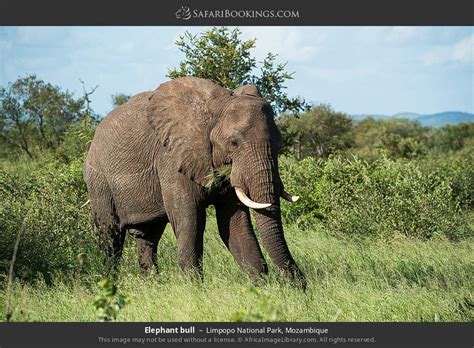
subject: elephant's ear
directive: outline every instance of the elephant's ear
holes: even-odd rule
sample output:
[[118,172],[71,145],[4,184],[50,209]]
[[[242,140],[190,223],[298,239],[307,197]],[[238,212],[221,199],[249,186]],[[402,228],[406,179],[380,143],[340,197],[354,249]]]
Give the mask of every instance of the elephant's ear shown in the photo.
[[214,105],[220,104],[216,101],[222,100],[230,95],[229,91],[207,80],[191,77],[184,77],[175,79],[162,84],[156,89],[150,98],[147,107],[147,115],[149,123],[156,132],[160,143],[170,152],[171,160],[177,171],[182,173],[199,184],[206,186],[212,166],[211,144],[209,138],[210,129],[216,116],[216,110],[212,110]]
[[241,86],[234,90],[232,94],[236,96],[249,95],[249,96],[262,97],[262,96],[259,91],[255,85],[243,85],[245,86]]

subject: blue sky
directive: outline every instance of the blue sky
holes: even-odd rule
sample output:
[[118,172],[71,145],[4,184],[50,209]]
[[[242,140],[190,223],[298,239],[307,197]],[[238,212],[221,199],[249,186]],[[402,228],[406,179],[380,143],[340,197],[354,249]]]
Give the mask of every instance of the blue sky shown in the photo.
[[[400,112],[434,113],[445,111],[461,111],[474,113],[474,27],[241,27],[244,38],[257,38],[254,54],[260,61],[267,52],[277,53],[279,62],[288,62],[288,70],[295,72],[294,79],[287,84],[289,96],[300,96],[317,103],[330,103],[336,110],[354,114],[394,114]],[[103,115],[111,110],[111,95],[120,92],[131,94],[154,89],[165,80],[168,69],[176,66],[183,57],[174,44],[179,35],[187,30],[196,33],[204,31],[205,27],[0,27],[0,85],[4,86],[20,76],[35,73],[41,78],[81,95],[83,89],[78,79],[83,79],[88,87],[100,85],[92,98],[92,107]]]

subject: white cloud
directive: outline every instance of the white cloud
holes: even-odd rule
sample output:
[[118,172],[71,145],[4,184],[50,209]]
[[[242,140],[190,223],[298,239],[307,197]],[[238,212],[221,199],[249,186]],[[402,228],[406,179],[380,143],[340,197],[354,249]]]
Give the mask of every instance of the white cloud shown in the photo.
[[323,33],[319,33],[312,30],[312,35],[306,35],[303,29],[299,28],[285,27],[245,27],[241,28],[243,35],[246,39],[253,38],[257,39],[254,52],[258,60],[262,60],[268,52],[278,54],[281,59],[285,61],[307,61],[315,56],[315,55],[326,40],[326,35]]
[[450,45],[438,46],[431,49],[426,52],[423,57],[423,62],[427,65],[441,64],[448,63],[474,64],[474,33],[455,43]]
[[453,48],[452,55],[453,60],[465,63],[474,62],[474,58],[473,54],[474,50],[474,34],[470,35],[472,36],[466,38],[455,44]]
[[317,80],[333,84],[338,84],[348,82],[361,82],[365,79],[377,77],[378,78],[385,78],[390,75],[390,72],[382,70],[375,66],[365,66],[361,65],[357,66],[352,66],[332,68],[317,68],[309,67],[305,69],[305,73]]

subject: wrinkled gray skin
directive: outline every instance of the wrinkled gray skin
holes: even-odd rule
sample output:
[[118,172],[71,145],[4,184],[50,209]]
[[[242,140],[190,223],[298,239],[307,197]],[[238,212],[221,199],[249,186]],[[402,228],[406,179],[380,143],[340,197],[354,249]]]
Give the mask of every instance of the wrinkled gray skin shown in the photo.
[[[157,245],[167,223],[171,224],[177,239],[179,264],[181,269],[202,272],[203,236],[206,218],[205,208],[211,204],[215,206],[219,232],[223,241],[241,267],[253,276],[267,273],[267,266],[252,227],[248,208],[240,202],[233,187],[240,187],[253,201],[273,204],[269,208],[252,210],[265,247],[272,261],[292,279],[299,278],[304,285],[304,277],[291,255],[284,237],[280,209],[280,197],[283,187],[278,170],[277,155],[281,136],[274,122],[271,106],[261,97],[255,86],[249,85],[230,91],[204,79],[185,77],[163,83],[154,91],[137,94],[125,104],[114,109],[98,126],[85,163],[85,174],[94,222],[110,260],[117,266],[121,255],[126,229],[137,239],[140,267],[148,273],[156,262]],[[231,164],[230,184],[211,190],[205,188],[211,169]]]

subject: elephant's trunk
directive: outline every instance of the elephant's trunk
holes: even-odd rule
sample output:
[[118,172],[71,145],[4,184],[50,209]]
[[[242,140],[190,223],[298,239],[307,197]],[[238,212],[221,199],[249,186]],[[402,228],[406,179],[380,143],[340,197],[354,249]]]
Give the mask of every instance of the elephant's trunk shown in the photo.
[[[276,157],[273,153],[270,144],[256,146],[249,146],[251,155],[247,157],[245,163],[236,164],[233,168],[232,176],[231,180],[235,188],[237,196],[242,203],[248,207],[254,209],[263,209],[279,201],[280,196],[284,199],[290,202],[296,202],[300,197],[289,194],[283,188],[279,175]],[[246,188],[250,194],[250,199],[246,193]],[[246,169],[245,172],[241,169],[244,165]],[[235,167],[241,167],[235,171]]]
[[[279,175],[276,151],[272,151],[271,145],[264,145],[259,147],[253,147],[248,151],[245,165],[246,171],[244,172],[238,171],[234,174],[238,173],[245,183],[241,184],[236,178],[236,187],[240,188],[243,186],[247,189],[252,201],[260,203],[270,203],[271,206],[258,209],[252,209],[256,222],[257,228],[260,232],[263,244],[273,262],[292,278],[300,279],[304,284],[304,276],[296,264],[290,252],[286,241],[284,235],[282,224],[280,206],[280,196],[296,201],[298,197],[289,195],[285,193]],[[250,152],[251,156],[247,156]],[[236,163],[234,163],[233,170]]]
[[281,218],[280,205],[278,204],[265,209],[253,210],[253,214],[256,221],[257,229],[260,231],[263,244],[274,264],[293,279],[297,279],[304,283],[305,282],[303,274],[295,262],[290,252],[286,241],[284,235]]

